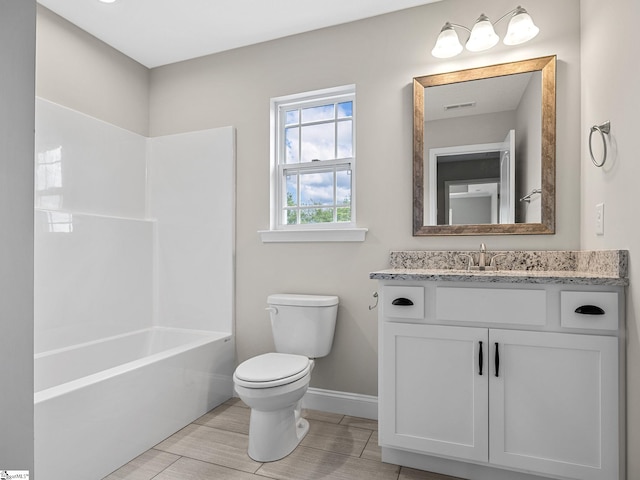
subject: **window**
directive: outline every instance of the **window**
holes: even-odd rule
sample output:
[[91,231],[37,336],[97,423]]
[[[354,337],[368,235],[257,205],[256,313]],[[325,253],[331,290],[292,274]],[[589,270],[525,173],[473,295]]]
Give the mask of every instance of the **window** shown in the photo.
[[307,99],[277,102],[277,154],[278,227],[326,224],[351,224],[353,215],[352,203],[354,156],[354,110],[355,96],[351,87],[344,93]]
[[355,86],[343,87],[272,99],[272,130],[273,152],[271,189],[272,197],[271,230],[292,231],[346,230],[355,228]]

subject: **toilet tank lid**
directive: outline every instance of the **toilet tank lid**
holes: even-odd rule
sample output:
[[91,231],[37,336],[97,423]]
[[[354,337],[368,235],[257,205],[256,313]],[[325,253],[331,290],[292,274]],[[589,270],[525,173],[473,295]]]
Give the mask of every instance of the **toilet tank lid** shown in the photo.
[[333,306],[339,304],[339,297],[332,295],[318,295],[296,294],[273,294],[268,296],[267,301],[269,305],[303,306]]

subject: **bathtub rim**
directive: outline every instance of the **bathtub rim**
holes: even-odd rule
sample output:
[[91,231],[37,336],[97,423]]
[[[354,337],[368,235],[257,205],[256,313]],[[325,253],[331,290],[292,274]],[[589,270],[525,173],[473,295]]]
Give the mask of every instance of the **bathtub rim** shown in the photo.
[[34,391],[34,405],[80,389],[88,385],[114,377],[157,362],[163,359],[174,356],[210,343],[231,341],[235,335],[229,332],[224,332],[190,329],[171,327],[154,326],[73,345],[42,352],[34,355],[34,360],[80,348],[141,333],[161,331],[194,334],[201,337],[180,345],[131,361],[57,385],[38,391]]

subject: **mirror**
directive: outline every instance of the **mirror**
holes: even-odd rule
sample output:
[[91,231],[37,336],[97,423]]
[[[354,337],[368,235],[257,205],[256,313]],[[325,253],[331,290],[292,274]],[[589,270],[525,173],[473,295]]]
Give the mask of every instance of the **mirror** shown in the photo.
[[556,56],[541,58],[414,78],[414,123],[413,180],[414,192],[413,235],[551,234],[555,232],[555,119]]

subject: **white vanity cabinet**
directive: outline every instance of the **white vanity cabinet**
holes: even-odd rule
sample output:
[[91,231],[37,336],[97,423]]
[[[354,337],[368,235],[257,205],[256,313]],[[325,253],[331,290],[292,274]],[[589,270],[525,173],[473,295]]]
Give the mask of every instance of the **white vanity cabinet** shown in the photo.
[[[591,480],[612,480],[625,478],[621,466],[622,410],[620,406],[620,322],[624,290],[619,287],[569,287],[561,285],[482,285],[441,282],[409,282],[380,280],[379,345],[379,429],[384,461],[472,479],[498,479],[553,478]],[[603,314],[575,314],[579,306],[603,306]]]
[[618,345],[616,337],[605,336],[490,329],[489,336],[492,359],[497,347],[500,357],[500,366],[496,377],[493,366],[489,379],[489,462],[496,465],[584,480],[618,479]]
[[488,349],[488,330],[479,328],[408,324],[388,322],[383,325],[382,338],[384,358],[380,372],[382,382],[385,387],[379,393],[379,402],[383,407],[379,413],[379,435],[382,444],[417,451],[481,461],[488,461],[488,363],[483,364],[483,376],[479,375],[478,355],[480,342]]

